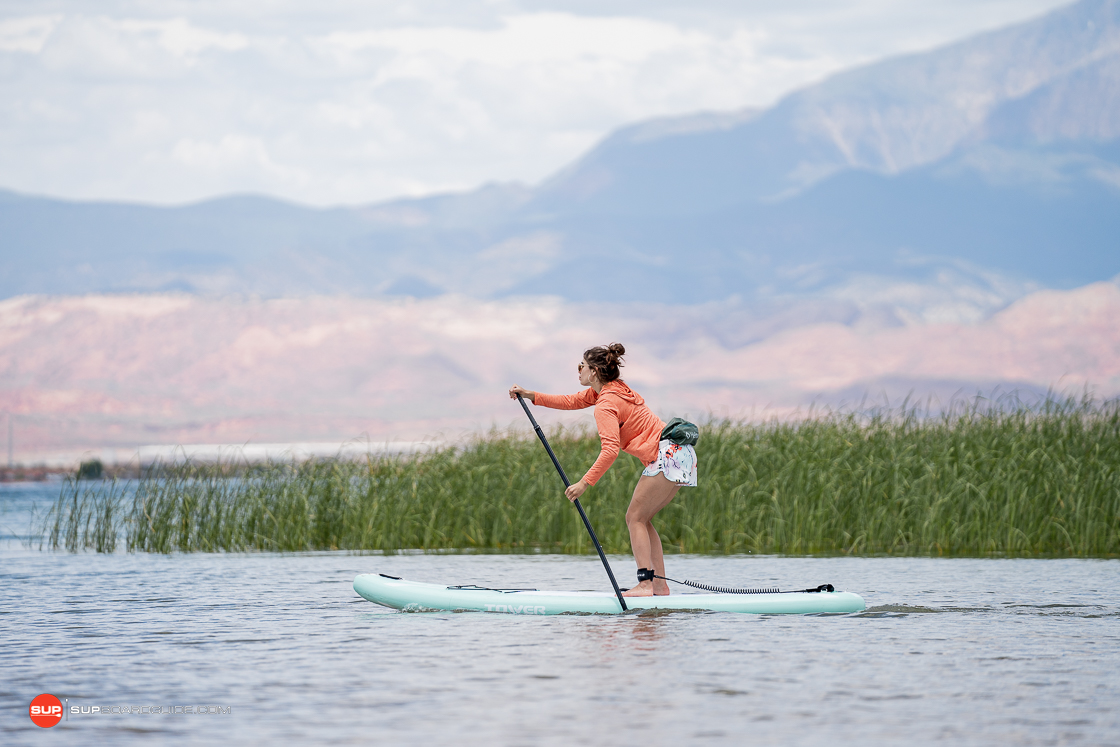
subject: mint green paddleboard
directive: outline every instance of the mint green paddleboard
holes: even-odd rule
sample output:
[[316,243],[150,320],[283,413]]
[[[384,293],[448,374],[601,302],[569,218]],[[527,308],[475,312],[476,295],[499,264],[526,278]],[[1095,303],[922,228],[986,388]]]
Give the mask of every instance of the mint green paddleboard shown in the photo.
[[[506,590],[467,586],[451,586],[414,582],[379,574],[357,575],[353,585],[356,592],[366,600],[391,608],[409,611],[476,611],[536,615],[575,613],[616,614],[622,612],[618,599],[610,592],[576,591]],[[766,614],[850,613],[865,610],[865,602],[858,594],[839,591],[777,592],[740,594],[718,593],[688,593],[642,598],[626,598],[626,604],[632,610],[652,609],[736,612]]]

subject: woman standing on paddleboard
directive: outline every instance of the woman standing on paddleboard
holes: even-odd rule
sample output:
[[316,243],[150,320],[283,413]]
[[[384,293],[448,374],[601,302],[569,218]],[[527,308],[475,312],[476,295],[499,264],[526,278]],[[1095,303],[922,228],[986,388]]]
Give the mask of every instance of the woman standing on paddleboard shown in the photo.
[[671,592],[663,579],[665,572],[662,543],[652,523],[653,516],[670,503],[682,486],[695,486],[697,482],[696,454],[693,445],[680,445],[662,437],[665,424],[646,406],[643,398],[627,386],[618,376],[625,347],[619,343],[588,349],[578,367],[580,384],[589,388],[575,395],[552,395],[530,391],[514,384],[509,391],[511,399],[519,394],[537,405],[557,409],[581,409],[594,406],[594,415],[601,442],[601,451],[593,465],[581,479],[567,488],[565,495],[571,502],[577,499],[601,478],[622,450],[636,457],[646,466],[636,486],[625,517],[638,570],[638,585],[624,593],[627,597],[667,595]]

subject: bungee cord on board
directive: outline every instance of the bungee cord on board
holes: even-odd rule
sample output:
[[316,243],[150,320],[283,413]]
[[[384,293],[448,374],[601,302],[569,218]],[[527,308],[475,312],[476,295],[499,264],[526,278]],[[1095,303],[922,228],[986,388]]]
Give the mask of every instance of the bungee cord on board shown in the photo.
[[734,594],[761,594],[784,593],[810,593],[833,592],[835,588],[830,584],[823,584],[815,588],[787,591],[782,591],[777,588],[736,588],[715,586],[686,580],[677,580],[654,574],[654,577],[679,584],[686,585],[703,590],[717,593]]

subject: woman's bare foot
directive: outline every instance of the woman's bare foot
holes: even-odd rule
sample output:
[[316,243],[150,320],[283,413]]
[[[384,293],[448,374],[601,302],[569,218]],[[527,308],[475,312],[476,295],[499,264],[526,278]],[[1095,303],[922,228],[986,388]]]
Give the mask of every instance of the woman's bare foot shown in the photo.
[[670,595],[670,590],[666,581],[658,578],[653,580],[653,593],[657,596],[665,596]]
[[653,583],[648,580],[642,582],[622,594],[623,597],[649,597],[654,596],[654,592]]

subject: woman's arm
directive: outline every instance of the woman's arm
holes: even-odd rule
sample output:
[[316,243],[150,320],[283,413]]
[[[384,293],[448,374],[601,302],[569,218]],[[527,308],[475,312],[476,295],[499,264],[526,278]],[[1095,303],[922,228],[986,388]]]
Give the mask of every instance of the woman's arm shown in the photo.
[[542,407],[569,410],[584,409],[595,405],[599,396],[593,389],[589,388],[581,392],[570,395],[555,395],[537,392],[533,403]]
[[581,479],[567,488],[565,494],[570,501],[574,501],[581,497],[585,492],[601,478],[617,458],[620,452],[620,428],[618,422],[618,412],[609,404],[596,408],[595,415],[596,423],[601,442],[600,454],[592,466]]
[[552,395],[535,392],[524,388],[518,385],[512,385],[509,390],[510,399],[516,399],[518,394],[536,405],[556,409],[563,409],[567,410],[580,409],[594,406],[598,398],[597,393],[591,388],[573,395]]
[[520,394],[526,399],[535,404],[536,392],[525,389],[517,385],[512,385],[509,390],[510,399],[516,399],[517,395]]
[[593,485],[603,476],[619,455],[621,448],[620,429],[617,410],[609,400],[596,408],[595,417],[597,428],[601,442],[601,450],[599,456],[581,480],[588,485]]

